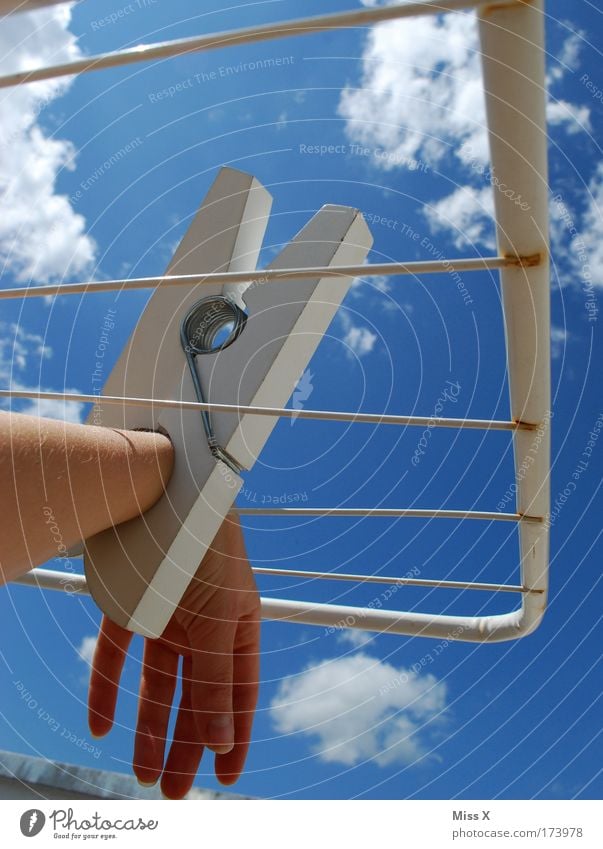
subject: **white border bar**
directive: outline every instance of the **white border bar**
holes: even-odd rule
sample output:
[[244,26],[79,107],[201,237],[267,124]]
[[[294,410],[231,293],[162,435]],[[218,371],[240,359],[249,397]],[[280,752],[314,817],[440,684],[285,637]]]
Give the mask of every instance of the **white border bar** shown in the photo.
[[[431,616],[427,614],[409,613],[399,614],[394,611],[359,607],[262,598],[262,618],[325,627],[331,630],[349,628],[393,634],[432,637],[470,642],[497,641],[521,636],[521,611],[498,617]],[[12,583],[52,590],[62,590],[74,594],[88,594],[85,576],[44,569],[36,569]],[[505,627],[488,631],[486,624],[491,619],[505,619]],[[534,598],[538,604],[540,590],[521,588],[524,599]]]
[[[235,30],[147,45],[142,44],[130,49],[102,54],[70,62],[33,70],[14,73],[0,77],[0,88],[24,84],[31,82],[154,60],[208,50],[264,41],[285,37],[308,34],[343,27],[359,27],[394,19],[459,11],[479,6],[479,0],[428,0],[426,1],[342,12],[244,28]],[[515,5],[521,0],[498,0],[498,6]],[[20,4],[16,2],[8,4],[16,8]]]
[[365,575],[330,572],[320,572],[304,570],[282,569],[271,567],[261,567],[253,566],[252,571],[257,575],[292,577],[298,577],[313,580],[327,580],[344,581],[358,583],[370,583],[385,584],[391,586],[414,586],[428,588],[464,590],[475,590],[497,592],[529,593],[533,591],[519,585],[482,583],[478,582],[442,581],[429,579],[405,578],[377,575]]
[[[484,583],[478,582],[444,581],[388,576],[364,575],[330,572],[320,572],[303,570],[281,569],[270,567],[259,567],[253,566],[252,571],[257,575],[284,577],[296,577],[311,580],[329,580],[359,583],[370,583],[385,584],[389,586],[415,586],[425,588],[450,589],[463,591],[468,590],[521,593],[541,592],[518,585]],[[84,575],[43,568],[36,568],[11,582],[20,585],[79,594],[90,594]]]
[[[478,16],[492,172],[500,183],[493,189],[498,251],[538,254],[545,260],[537,266],[501,269],[501,273],[512,417],[538,426],[536,433],[516,432],[514,439],[518,512],[545,518],[549,512],[550,438],[550,293],[548,259],[548,195],[545,62],[543,0],[531,0],[519,7],[505,9],[494,5],[481,9]],[[519,523],[521,583],[542,592],[523,596],[520,610],[502,617],[487,617],[482,626],[495,639],[528,634],[538,626],[546,608],[548,583],[549,535],[547,522],[538,524]],[[524,201],[521,210],[500,187],[517,187]]]
[[358,518],[362,517],[409,518],[434,518],[460,520],[472,519],[476,520],[524,522],[534,524],[543,523],[540,517],[512,513],[432,509],[396,508],[241,508],[235,507],[230,511],[232,515],[243,516],[262,516],[309,517],[317,516],[340,517],[351,517]]
[[513,256],[497,256],[491,257],[393,263],[323,267],[260,270],[181,275],[167,275],[154,277],[82,282],[0,289],[0,300],[9,299],[95,293],[100,292],[138,290],[180,285],[184,286],[199,285],[222,286],[238,284],[259,285],[270,282],[286,282],[306,280],[316,277],[327,277],[335,279],[357,277],[434,274],[458,271],[470,272],[501,269],[507,267],[521,267],[537,265],[541,260],[540,256],[517,257]]
[[[513,639],[529,634],[539,623],[545,610],[548,581],[548,530],[543,520],[549,509],[550,437],[550,332],[548,264],[548,231],[543,0],[532,0],[528,3],[497,3],[480,9],[479,23],[492,167],[499,185],[516,186],[528,208],[520,211],[502,191],[494,190],[498,247],[501,256],[538,256],[541,261],[533,267],[521,265],[501,267],[512,419],[531,424],[536,434],[518,428],[515,434],[515,462],[518,490],[518,513],[493,517],[519,521],[521,584],[525,589],[520,610],[505,614],[485,617],[445,616],[271,599],[264,599],[262,610],[266,618],[337,628],[350,626],[364,630],[480,642]],[[476,4],[451,2],[413,4],[332,15],[319,18],[165,44],[87,60],[58,68],[64,74],[216,47],[340,26],[364,23],[396,17],[445,11]],[[4,77],[0,86],[55,76],[57,68]],[[420,511],[431,515],[467,518],[472,515],[458,511]],[[524,473],[524,458],[532,456],[532,462]],[[380,511],[367,511],[361,515],[378,515]],[[403,511],[404,515],[416,515],[419,511]],[[366,266],[358,273],[367,275]]]
[[535,426],[528,423],[499,420],[462,419],[408,416],[377,413],[338,411],[299,410],[283,408],[204,402],[102,395],[26,390],[0,389],[0,398],[48,400],[60,400],[70,402],[117,405],[124,405],[157,408],[173,408],[187,410],[212,411],[216,413],[245,414],[283,418],[337,421],[356,423],[428,427],[506,431],[514,432],[519,429],[531,431],[535,430]]

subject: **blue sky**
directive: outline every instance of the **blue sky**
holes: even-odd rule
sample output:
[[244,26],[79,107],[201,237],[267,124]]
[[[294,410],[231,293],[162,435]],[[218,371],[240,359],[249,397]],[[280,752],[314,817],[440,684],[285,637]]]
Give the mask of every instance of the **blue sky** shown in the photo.
[[[347,203],[365,212],[375,238],[371,262],[493,254],[490,183],[479,173],[487,158],[473,18],[456,15],[304,37],[138,65],[0,94],[0,256],[3,286],[160,274],[221,164],[253,172],[275,197],[261,261],[268,262],[323,203]],[[597,368],[602,353],[599,308],[603,284],[603,167],[597,138],[602,127],[603,75],[593,34],[600,30],[599,13],[585,0],[568,5],[558,0],[547,5],[552,261],[553,445],[551,491],[553,505],[586,455],[577,486],[551,520],[551,602],[542,626],[526,640],[487,646],[375,635],[266,622],[263,627],[262,691],[248,767],[235,790],[255,796],[302,798],[599,798],[601,793],[600,579],[601,437],[586,449],[603,407]],[[462,275],[462,289],[447,275],[357,281],[305,374],[306,407],[430,415],[440,402],[445,417],[502,418],[509,416],[499,289],[496,274]],[[238,503],[255,507],[289,494],[310,506],[407,506],[494,510],[514,478],[508,435],[437,431],[415,466],[420,430],[282,420],[245,484]],[[92,741],[86,728],[86,668],[100,615],[92,601],[15,587],[0,592],[2,635],[0,748],[129,772],[141,645],[137,645],[127,665],[116,728],[107,739]],[[391,575],[512,582],[518,580],[516,531],[506,524],[382,519],[252,519],[245,534],[252,563]],[[279,0],[200,11],[194,2],[88,3],[22,15],[0,28],[1,72],[149,42],[297,16],[301,5]],[[149,294],[108,295],[3,303],[0,345],[1,385],[91,392],[94,354],[107,308],[117,311],[106,360],[115,361]],[[430,612],[491,613],[509,610],[509,596],[407,589],[382,604]],[[263,578],[262,594],[352,604],[376,600],[384,588]],[[84,405],[43,404],[40,413],[84,419]],[[306,14],[348,8],[333,0],[303,4]],[[214,787],[209,759],[196,781]],[[25,401],[15,409],[39,409]]]

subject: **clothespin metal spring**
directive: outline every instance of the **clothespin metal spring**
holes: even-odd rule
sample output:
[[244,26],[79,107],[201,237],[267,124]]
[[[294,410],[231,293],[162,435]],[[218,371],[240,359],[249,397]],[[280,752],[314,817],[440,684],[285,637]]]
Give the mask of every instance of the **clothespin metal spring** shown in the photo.
[[[181,344],[187,359],[197,399],[201,404],[206,401],[196,363],[196,356],[220,351],[231,345],[242,333],[246,325],[247,315],[234,301],[225,296],[218,295],[204,298],[194,304],[182,321],[180,329]],[[216,460],[225,463],[234,473],[239,474],[244,470],[243,466],[219,444],[214,433],[209,412],[202,409],[201,414],[209,449]]]

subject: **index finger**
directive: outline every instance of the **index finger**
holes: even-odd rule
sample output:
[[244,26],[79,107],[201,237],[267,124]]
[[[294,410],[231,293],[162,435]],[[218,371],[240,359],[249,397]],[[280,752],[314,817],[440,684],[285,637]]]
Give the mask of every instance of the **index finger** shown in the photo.
[[120,677],[133,633],[113,623],[108,617],[104,616],[100,628],[93,659],[89,686],[88,703],[88,718],[90,730],[93,736],[100,737],[109,732],[113,724]]

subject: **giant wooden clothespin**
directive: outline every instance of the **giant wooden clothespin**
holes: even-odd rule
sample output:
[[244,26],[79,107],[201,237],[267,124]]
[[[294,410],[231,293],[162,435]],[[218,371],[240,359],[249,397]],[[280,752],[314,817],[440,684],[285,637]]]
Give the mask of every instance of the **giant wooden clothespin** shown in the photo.
[[[286,282],[274,281],[251,285],[167,285],[156,289],[104,387],[104,395],[196,401],[201,391],[207,402],[284,408],[351,283],[351,278],[325,277]],[[161,635],[243,484],[240,472],[253,466],[278,419],[272,417],[230,414],[203,416],[198,410],[160,409],[130,405],[103,405],[101,396],[95,410],[95,419],[110,427],[166,429],[175,447],[175,467],[164,496],[142,516],[96,535],[85,542],[84,559],[88,587],[100,608],[116,623],[151,638]],[[166,275],[255,270],[271,206],[271,196],[254,177],[229,168],[222,168],[166,271]],[[273,269],[362,264],[373,239],[360,212],[343,206],[324,206],[269,265]],[[231,344],[211,353],[224,335]]]

